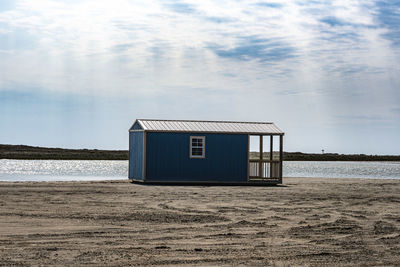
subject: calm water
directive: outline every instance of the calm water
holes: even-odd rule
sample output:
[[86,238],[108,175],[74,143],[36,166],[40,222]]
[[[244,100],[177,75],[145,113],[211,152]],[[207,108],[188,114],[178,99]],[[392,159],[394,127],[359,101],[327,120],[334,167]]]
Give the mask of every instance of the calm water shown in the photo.
[[104,180],[127,179],[128,171],[128,161],[108,161],[70,160],[0,160],[0,181],[63,181],[86,180]]
[[[128,161],[99,161],[67,160],[63,161],[57,160],[0,160],[0,181],[63,181],[86,180],[106,180],[127,179],[128,171]],[[393,179],[400,179],[400,162],[284,162],[283,172],[285,177],[323,177],[346,178],[370,178]]]
[[312,177],[355,178],[368,178],[391,179],[400,179],[400,162],[335,162],[337,161],[324,162],[310,161],[312,162],[303,161],[298,162],[284,162],[283,173],[285,177]]

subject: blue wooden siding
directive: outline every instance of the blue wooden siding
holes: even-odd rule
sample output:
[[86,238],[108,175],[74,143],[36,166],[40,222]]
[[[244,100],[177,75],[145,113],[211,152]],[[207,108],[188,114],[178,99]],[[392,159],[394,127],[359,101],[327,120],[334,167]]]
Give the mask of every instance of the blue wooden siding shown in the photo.
[[[235,134],[200,134],[178,133],[160,133],[148,132],[146,135],[146,181],[206,181],[229,182],[246,182],[248,163],[247,159],[248,153],[248,136]],[[194,159],[189,157],[190,143],[190,136],[205,136],[205,159]]]
[[129,178],[131,178],[139,180],[143,180],[143,162],[144,158],[143,154],[144,142],[144,133],[143,131],[140,131],[136,132],[129,132]]
[[135,122],[133,126],[132,126],[130,130],[142,130],[142,128],[139,124],[138,122]]

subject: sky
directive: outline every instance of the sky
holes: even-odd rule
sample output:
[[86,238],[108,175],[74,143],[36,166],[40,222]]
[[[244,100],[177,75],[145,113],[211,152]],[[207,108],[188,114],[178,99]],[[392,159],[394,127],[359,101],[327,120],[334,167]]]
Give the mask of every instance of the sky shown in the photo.
[[332,153],[400,154],[400,0],[353,0],[221,1],[141,1],[119,0],[110,1],[94,0],[0,0],[0,143],[71,148],[128,149],[128,130],[136,118],[250,121],[262,121],[273,122],[285,132],[284,150],[320,153],[322,149]]

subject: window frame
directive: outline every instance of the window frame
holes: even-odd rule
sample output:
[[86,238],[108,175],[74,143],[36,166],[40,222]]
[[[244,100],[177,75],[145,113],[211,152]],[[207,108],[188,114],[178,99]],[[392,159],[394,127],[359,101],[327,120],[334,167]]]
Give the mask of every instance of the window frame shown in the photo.
[[[190,141],[189,157],[195,159],[204,159],[205,157],[205,151],[206,153],[205,147],[206,143],[205,145],[206,140],[205,136],[190,136],[190,138],[189,143]],[[193,147],[192,144],[193,143],[192,140],[194,139],[201,139],[202,141],[202,155],[193,155],[193,148],[200,148],[198,147]]]

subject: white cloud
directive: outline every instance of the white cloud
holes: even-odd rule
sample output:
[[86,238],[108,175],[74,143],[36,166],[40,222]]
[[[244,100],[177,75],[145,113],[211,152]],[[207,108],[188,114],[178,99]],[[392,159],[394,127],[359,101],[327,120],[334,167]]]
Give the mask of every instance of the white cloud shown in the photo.
[[[321,76],[334,72],[341,75],[350,69],[360,72],[385,67],[385,60],[380,57],[381,53],[387,55],[386,41],[379,37],[379,29],[353,25],[373,25],[373,14],[368,12],[365,1],[335,1],[331,4],[324,2],[314,5],[299,5],[299,1],[287,1],[282,7],[270,8],[257,5],[255,1],[244,2],[228,1],[186,1],[193,7],[194,13],[175,12],[163,2],[145,1],[58,1],[21,1],[15,10],[0,14],[0,22],[9,25],[4,31],[24,30],[36,38],[35,48],[28,51],[15,51],[2,62],[7,66],[7,78],[37,83],[44,87],[81,91],[94,86],[101,91],[130,87],[133,83],[138,86],[134,91],[153,90],[177,86],[219,87],[223,83],[229,90],[240,89],[251,81],[261,81],[253,87],[261,87],[267,81],[273,80],[279,84],[286,74],[291,79],[297,76],[314,76],[317,70]],[[244,43],[248,37],[278,41],[283,45],[291,48],[295,58],[272,62],[270,66],[255,59],[244,62],[218,56],[207,48],[212,44],[217,44],[221,50],[234,49]],[[331,26],[320,22],[323,17],[332,17],[350,24],[341,26]],[[112,49],[127,44],[131,45],[118,53]],[[350,66],[355,62],[359,65],[355,68]],[[377,46],[386,49],[376,51]],[[367,56],[373,51],[373,59]],[[233,78],[239,76],[245,79]],[[247,48],[252,49],[251,43]]]
[[[255,97],[268,100],[269,104],[256,108],[261,111],[278,109],[281,105],[275,103],[284,101],[297,108],[302,116],[312,115],[320,121],[333,109],[332,95],[341,96],[351,90],[362,93],[362,86],[368,87],[365,92],[374,91],[364,81],[381,80],[392,71],[399,69],[399,53],[382,34],[386,31],[376,24],[374,1],[341,0],[313,2],[309,4],[296,0],[286,1],[280,6],[272,7],[257,5],[257,1],[185,1],[183,7],[191,11],[186,13],[173,8],[163,1],[94,1],[62,1],[38,0],[34,1],[20,1],[15,9],[0,13],[0,34],[12,34],[22,30],[31,36],[31,48],[23,50],[17,47],[0,50],[0,67],[3,71],[0,77],[0,85],[12,82],[34,85],[49,90],[63,91],[86,94],[119,94],[129,96],[166,94],[196,96],[201,89],[205,89],[210,98],[219,97],[221,92],[232,95],[232,99],[248,107]],[[354,84],[353,89],[349,89],[348,84]]]

